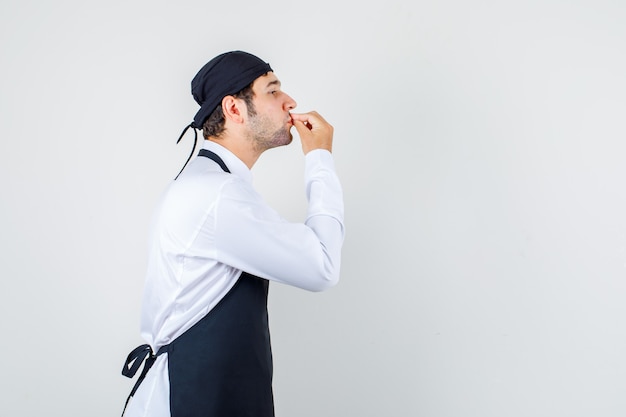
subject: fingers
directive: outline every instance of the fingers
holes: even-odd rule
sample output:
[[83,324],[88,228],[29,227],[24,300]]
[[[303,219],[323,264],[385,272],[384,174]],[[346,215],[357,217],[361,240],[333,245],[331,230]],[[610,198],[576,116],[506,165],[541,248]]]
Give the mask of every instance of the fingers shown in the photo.
[[308,134],[311,135],[310,131],[312,130],[312,125],[307,121],[295,120],[294,119],[293,124],[297,131],[299,136],[302,138],[304,136]]
[[308,113],[291,113],[291,117],[294,122],[299,121],[303,122],[305,126],[307,126],[310,130],[321,127],[324,125],[330,126],[326,120],[320,115],[317,112],[313,111]]
[[325,149],[331,151],[332,149],[333,127],[321,116],[315,111],[307,113],[292,113],[291,118],[301,140],[303,150],[305,154],[314,149]]

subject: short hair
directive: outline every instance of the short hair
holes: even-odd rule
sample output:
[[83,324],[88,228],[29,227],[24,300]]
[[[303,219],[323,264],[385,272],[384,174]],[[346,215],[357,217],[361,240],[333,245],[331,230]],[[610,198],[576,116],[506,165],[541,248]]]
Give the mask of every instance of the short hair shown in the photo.
[[[225,129],[225,119],[221,104],[221,102],[204,122],[202,127],[203,131],[203,135],[205,139],[212,137],[219,137]],[[248,115],[253,116],[257,114],[253,103],[254,93],[252,89],[252,84],[251,84],[236,93],[231,95],[238,99],[243,99],[246,104]]]

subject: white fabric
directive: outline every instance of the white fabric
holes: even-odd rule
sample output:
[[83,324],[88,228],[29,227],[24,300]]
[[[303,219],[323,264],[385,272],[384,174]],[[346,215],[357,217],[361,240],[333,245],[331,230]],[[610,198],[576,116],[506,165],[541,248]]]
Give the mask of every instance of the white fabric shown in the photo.
[[[214,142],[205,140],[203,147],[219,155],[232,173],[225,173],[214,161],[204,157],[195,158],[178,178],[169,185],[160,200],[152,220],[149,255],[141,318],[141,335],[155,350],[178,337],[205,316],[235,284],[242,271],[264,278],[312,291],[322,291],[334,285],[339,277],[341,250],[344,236],[342,188],[335,173],[332,154],[325,150],[314,150],[305,155],[305,190],[309,202],[306,221],[302,223],[289,223],[268,206],[253,188],[251,172],[244,163],[228,150]],[[125,417],[169,417],[169,383],[166,354],[159,356],[127,408]]]

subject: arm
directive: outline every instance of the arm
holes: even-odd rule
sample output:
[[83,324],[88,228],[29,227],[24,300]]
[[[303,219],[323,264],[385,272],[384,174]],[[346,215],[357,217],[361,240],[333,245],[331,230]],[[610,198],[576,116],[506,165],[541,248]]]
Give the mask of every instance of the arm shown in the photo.
[[332,127],[314,112],[303,115],[291,115],[300,135],[305,155],[305,188],[309,204],[305,223],[289,223],[284,220],[251,189],[240,188],[241,184],[233,183],[224,188],[216,216],[216,243],[220,250],[217,256],[219,261],[258,276],[312,291],[321,291],[333,286],[339,279],[341,252],[344,235],[342,189],[334,169],[334,163],[330,150],[332,143]]

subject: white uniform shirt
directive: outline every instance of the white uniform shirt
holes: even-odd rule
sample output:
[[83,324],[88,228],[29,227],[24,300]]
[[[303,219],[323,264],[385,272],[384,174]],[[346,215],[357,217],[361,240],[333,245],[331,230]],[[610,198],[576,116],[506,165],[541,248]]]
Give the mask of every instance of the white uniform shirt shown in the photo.
[[[141,334],[154,351],[172,341],[203,318],[232,288],[243,271],[264,278],[312,291],[321,291],[334,285],[339,279],[341,251],[344,235],[342,189],[335,172],[331,152],[319,149],[305,154],[305,189],[309,203],[305,223],[289,223],[267,205],[252,186],[252,175],[247,166],[232,153],[217,143],[205,140],[203,147],[219,155],[232,173],[225,173],[214,160],[203,157],[195,158],[177,179],[165,190],[152,219],[148,264],[141,316]],[[169,417],[169,384],[166,354],[159,356],[127,407],[125,417]]]

